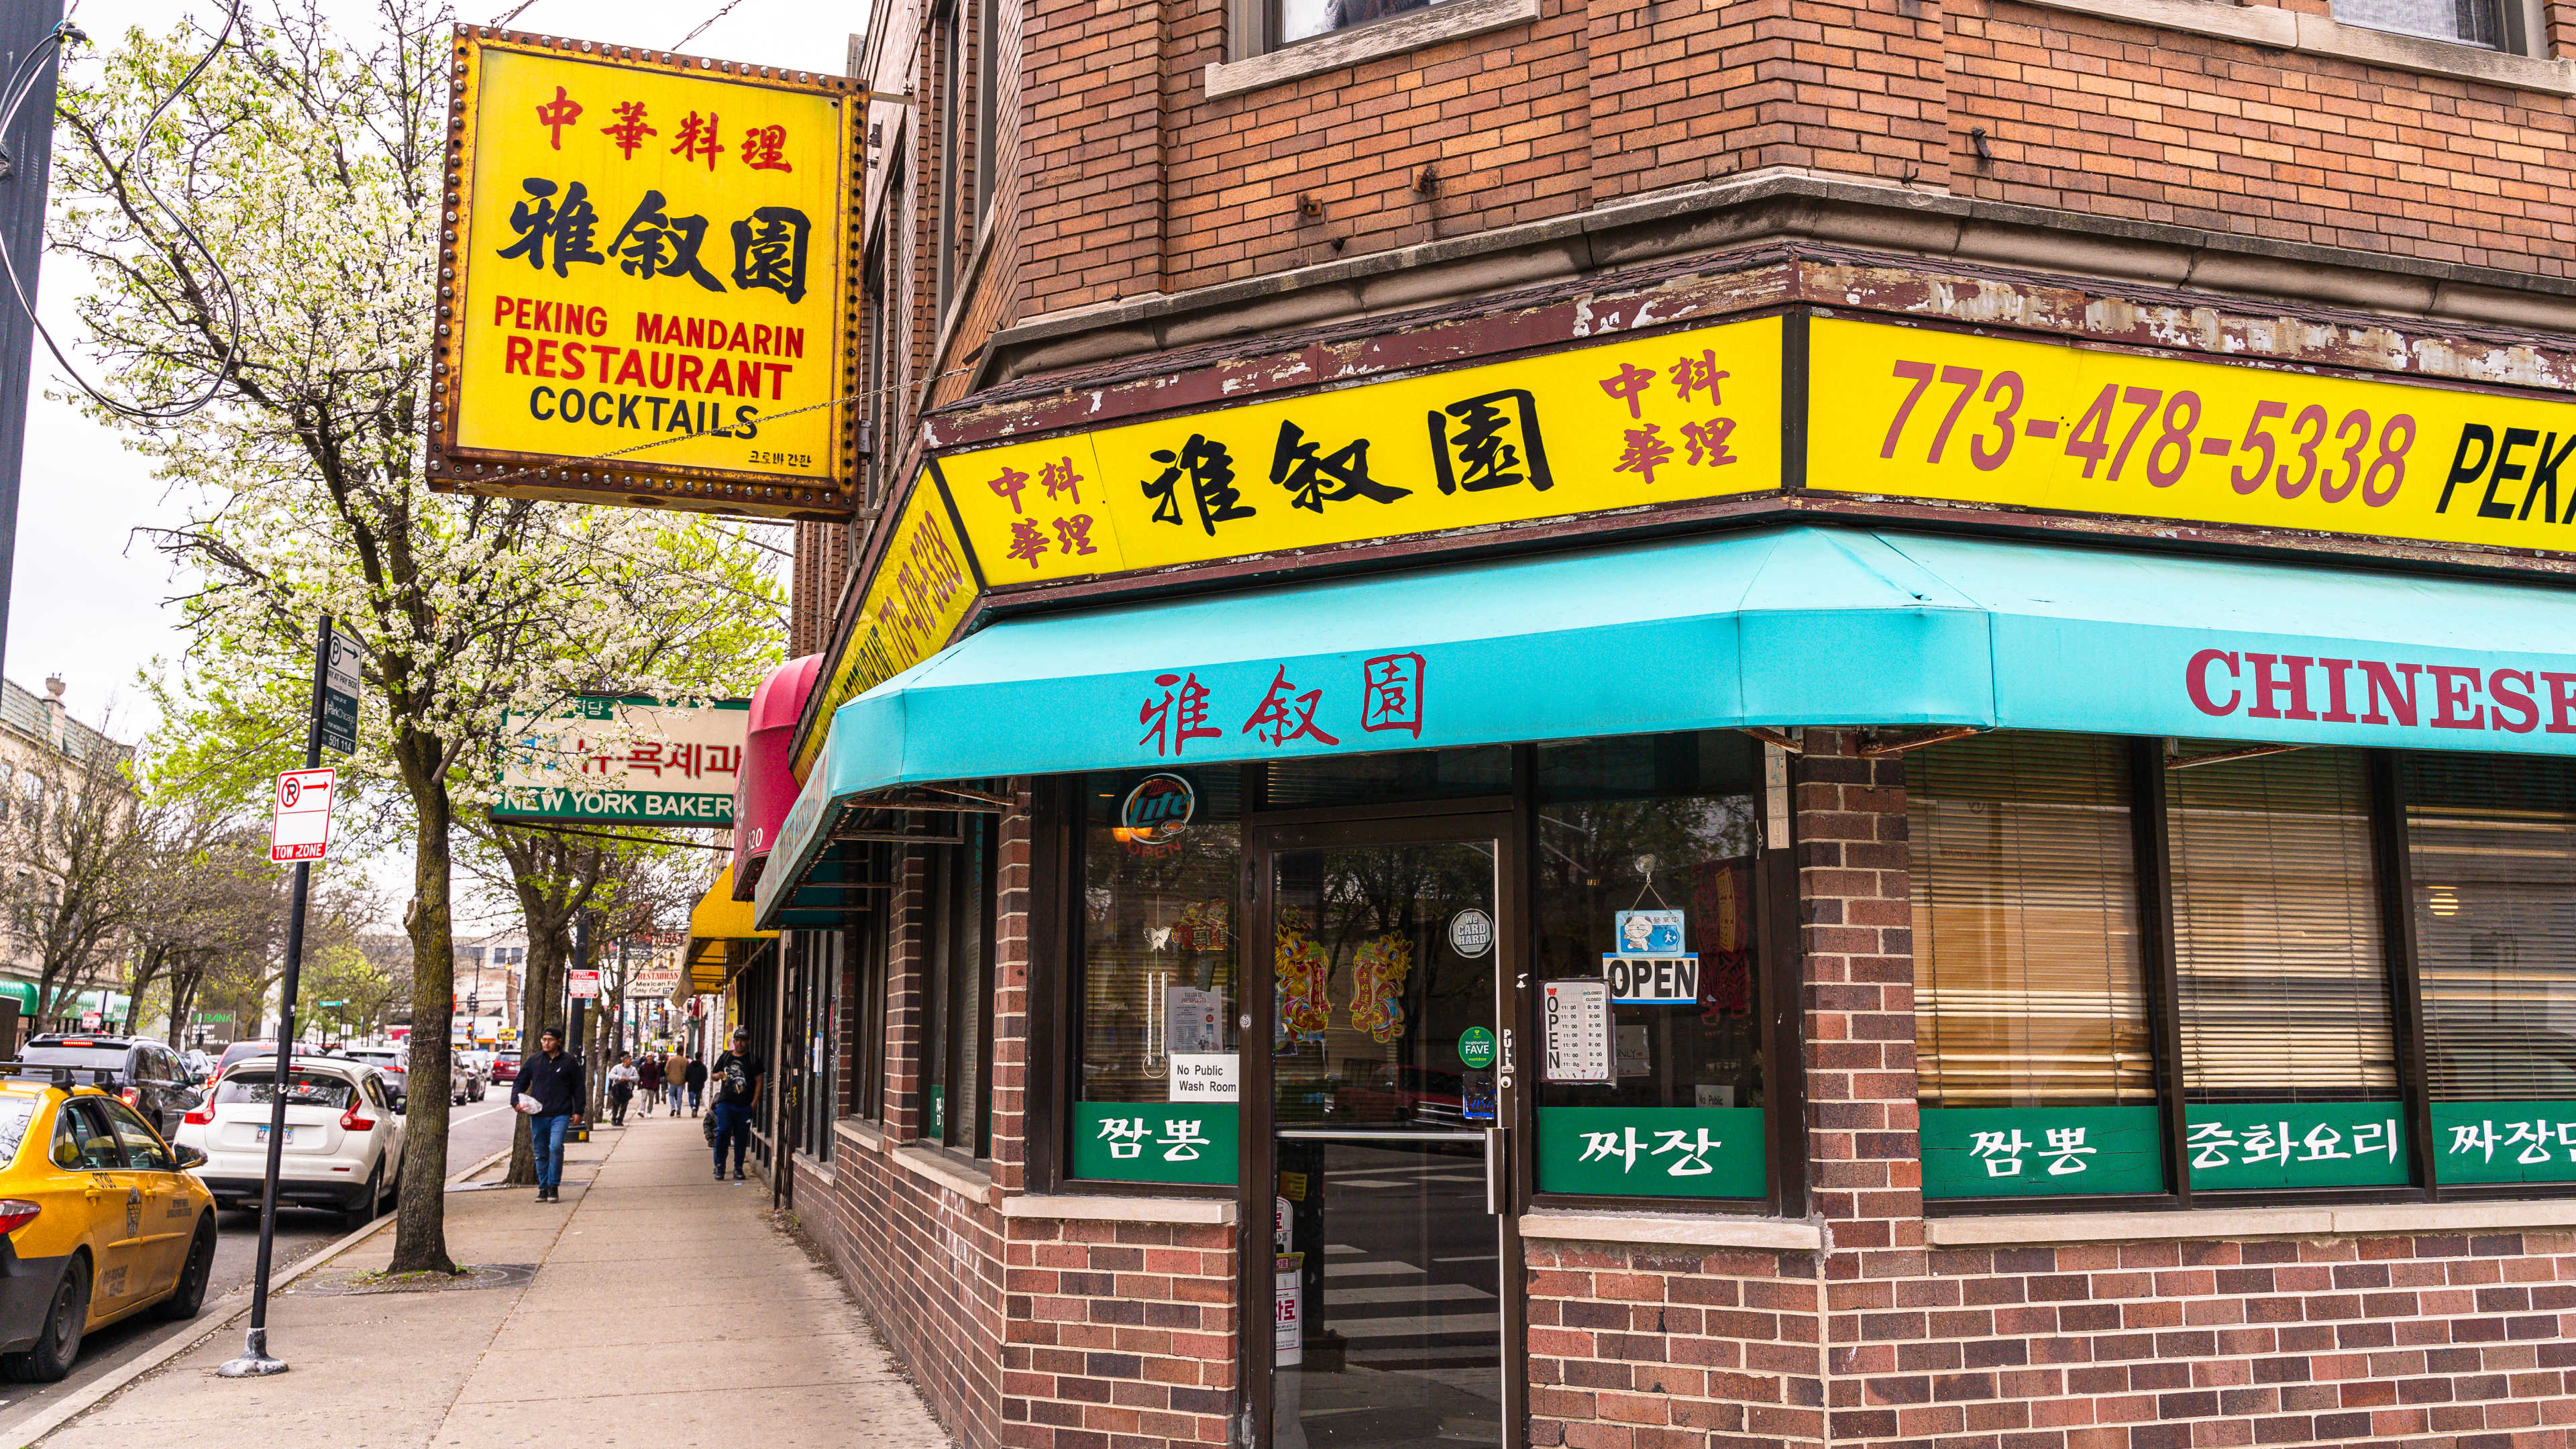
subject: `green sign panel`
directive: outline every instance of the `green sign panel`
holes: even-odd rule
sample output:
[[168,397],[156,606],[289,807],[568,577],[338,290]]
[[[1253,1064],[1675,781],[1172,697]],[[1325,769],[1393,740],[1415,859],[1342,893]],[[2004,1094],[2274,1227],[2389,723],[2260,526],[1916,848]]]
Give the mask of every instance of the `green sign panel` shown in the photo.
[[1541,1107],[1537,1109],[1537,1184],[1540,1191],[1602,1195],[1760,1199],[1767,1191],[1763,1108],[1719,1108]]
[[2193,1105],[2186,1109],[2186,1146],[2194,1191],[2404,1185],[2414,1181],[2412,1155],[2406,1140],[2402,1105],[2395,1102]]
[[1946,1198],[2155,1193],[2167,1189],[2161,1151],[2160,1109],[2153,1106],[1927,1109],[1920,1113],[1924,1196]]
[[2523,1101],[2515,1102],[2436,1102],[2431,1108],[2437,1180],[2443,1184],[2544,1183],[2576,1181],[2576,1101]]
[[1238,1109],[1235,1103],[1113,1103],[1076,1102],[1071,1175],[1080,1178],[1152,1182],[1230,1185],[1237,1180],[1239,1149]]
[[1467,1028],[1458,1038],[1457,1051],[1463,1065],[1468,1069],[1481,1070],[1491,1067],[1496,1054],[1496,1038],[1491,1030],[1480,1026]]

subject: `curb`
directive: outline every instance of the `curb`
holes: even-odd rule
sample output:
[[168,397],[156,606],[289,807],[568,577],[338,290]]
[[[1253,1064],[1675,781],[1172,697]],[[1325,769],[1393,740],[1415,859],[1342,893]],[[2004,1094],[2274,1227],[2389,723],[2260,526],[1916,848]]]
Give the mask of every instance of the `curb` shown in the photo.
[[[164,1340],[137,1359],[23,1423],[0,1429],[0,1449],[26,1449],[115,1393],[223,1330],[248,1312],[254,1290],[246,1286],[231,1293],[198,1318],[175,1328]],[[272,1295],[395,1223],[397,1217],[389,1213],[329,1244],[270,1281]],[[506,1147],[447,1177],[447,1184],[459,1183],[508,1158],[513,1148]]]

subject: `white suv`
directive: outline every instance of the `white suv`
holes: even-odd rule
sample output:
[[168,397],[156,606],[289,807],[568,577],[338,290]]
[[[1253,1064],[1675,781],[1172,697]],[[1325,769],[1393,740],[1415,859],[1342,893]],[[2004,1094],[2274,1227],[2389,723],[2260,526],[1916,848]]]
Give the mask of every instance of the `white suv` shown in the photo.
[[[336,1208],[356,1223],[372,1219],[397,1193],[405,1139],[404,1117],[391,1107],[381,1074],[372,1066],[345,1058],[297,1057],[289,1078],[279,1190],[279,1203]],[[208,1160],[196,1171],[222,1208],[257,1207],[263,1187],[278,1061],[273,1057],[241,1061],[226,1072],[207,1102],[183,1116],[176,1141],[204,1152]]]

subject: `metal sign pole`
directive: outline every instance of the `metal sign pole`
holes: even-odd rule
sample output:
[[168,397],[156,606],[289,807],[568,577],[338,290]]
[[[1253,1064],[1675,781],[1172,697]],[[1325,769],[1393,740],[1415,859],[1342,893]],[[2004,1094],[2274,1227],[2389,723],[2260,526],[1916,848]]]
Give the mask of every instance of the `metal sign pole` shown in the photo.
[[[286,1109],[295,1043],[295,1015],[309,886],[310,861],[299,859],[294,868],[281,998],[276,1074],[274,1079],[250,1322],[244,1354],[219,1366],[218,1375],[229,1378],[265,1376],[286,1372],[290,1365],[267,1352],[266,1316],[271,1278],[278,1191],[286,1132]],[[320,621],[304,769],[318,769],[332,656],[332,620],[326,613]]]

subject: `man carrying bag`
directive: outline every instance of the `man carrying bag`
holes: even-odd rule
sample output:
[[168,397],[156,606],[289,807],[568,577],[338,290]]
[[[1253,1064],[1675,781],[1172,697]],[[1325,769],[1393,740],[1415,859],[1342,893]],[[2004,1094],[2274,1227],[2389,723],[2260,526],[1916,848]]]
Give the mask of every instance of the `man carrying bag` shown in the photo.
[[512,1085],[511,1106],[528,1117],[538,1177],[537,1202],[558,1202],[566,1128],[579,1122],[584,1099],[582,1064],[562,1051],[561,1028],[549,1027],[540,1035],[540,1052],[524,1062]]

